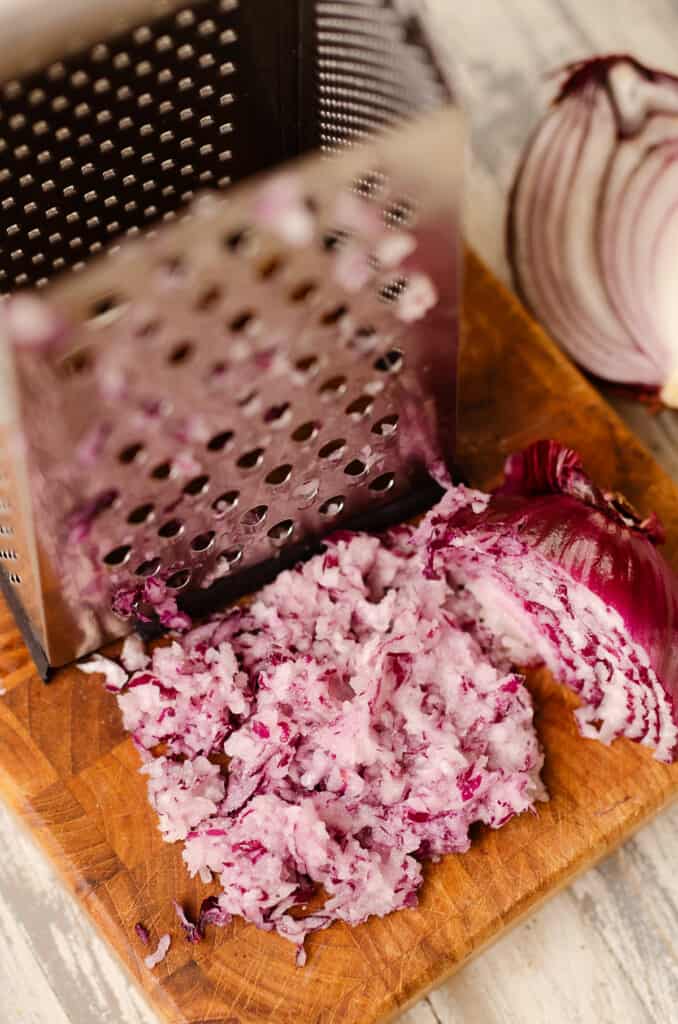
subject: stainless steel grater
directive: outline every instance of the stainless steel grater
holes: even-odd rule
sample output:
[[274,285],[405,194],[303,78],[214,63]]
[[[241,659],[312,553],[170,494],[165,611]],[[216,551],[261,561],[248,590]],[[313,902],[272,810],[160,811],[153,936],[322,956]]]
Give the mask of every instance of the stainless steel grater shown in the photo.
[[430,470],[451,465],[454,456],[463,131],[449,82],[411,3],[377,0],[120,0],[113,4],[70,0],[54,5],[18,0],[0,12],[0,331],[2,459],[0,485],[0,561],[5,591],[43,674],[129,631],[120,596],[142,595],[152,579],[192,612],[202,612],[256,586],[312,549],[318,539],[337,528],[386,525],[426,505],[437,491]]

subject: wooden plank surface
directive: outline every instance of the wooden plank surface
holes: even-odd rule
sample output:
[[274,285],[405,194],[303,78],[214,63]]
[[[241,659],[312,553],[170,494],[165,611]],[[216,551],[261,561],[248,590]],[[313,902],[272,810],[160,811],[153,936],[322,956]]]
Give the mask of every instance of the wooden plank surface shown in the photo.
[[[404,1017],[409,1024],[543,1024],[671,1021],[678,1003],[678,959],[674,938],[678,907],[678,883],[673,865],[678,842],[678,808],[663,815],[599,868],[590,872]],[[428,0],[465,64],[465,99],[472,118],[477,159],[469,184],[468,232],[477,249],[501,276],[506,273],[502,247],[503,202],[517,153],[537,115],[545,91],[542,76],[550,67],[597,50],[629,49],[642,58],[678,71],[678,4],[669,0],[648,0],[641,6],[625,0],[479,0],[475,3]],[[53,869],[29,840],[18,834],[14,820],[0,807],[0,833],[4,854],[0,861],[0,1019],[11,1024],[89,1024],[94,1021],[134,1024],[155,1022],[83,914],[55,882]],[[629,407],[624,414],[678,479],[678,419],[672,414],[650,419],[642,408]]]
[[[427,866],[420,907],[351,929],[340,924],[308,940],[309,965],[297,971],[290,943],[237,921],[194,948],[179,935],[170,900],[175,896],[194,910],[212,889],[186,878],[179,845],[163,845],[147,800],[138,755],[122,731],[115,700],[96,682],[73,669],[62,670],[47,688],[37,676],[6,612],[0,621],[0,671],[7,691],[0,705],[0,793],[24,821],[164,1019],[175,1024],[256,1024],[265,1019],[281,1024],[375,1024],[388,1019],[455,970],[580,871],[603,856],[678,795],[678,768],[657,764],[648,751],[623,741],[610,748],[579,738],[571,711],[576,702],[541,671],[532,677],[537,727],[546,751],[545,779],[552,801],[495,833],[485,828],[469,853]],[[474,257],[469,258],[465,299],[460,451],[462,466],[472,483],[486,487],[496,479],[506,454],[547,433],[579,447],[601,485],[623,491],[643,512],[655,507],[668,529],[667,553],[678,566],[678,490],[594,391]],[[155,973],[147,970],[132,928],[139,919],[151,928],[154,940],[167,930],[175,937],[168,957]],[[69,949],[76,965],[80,950]]]

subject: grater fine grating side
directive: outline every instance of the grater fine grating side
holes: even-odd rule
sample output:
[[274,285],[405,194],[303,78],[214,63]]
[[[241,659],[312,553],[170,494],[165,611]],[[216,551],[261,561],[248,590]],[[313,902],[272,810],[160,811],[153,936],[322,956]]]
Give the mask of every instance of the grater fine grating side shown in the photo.
[[13,18],[0,13],[0,286],[6,294],[0,305],[0,560],[2,585],[43,674],[130,630],[129,614],[145,616],[152,594],[167,594],[193,613],[203,612],[252,589],[314,548],[321,537],[340,528],[385,526],[427,505],[438,492],[429,472],[453,466],[455,431],[463,129],[450,87],[411,4],[378,0],[125,0],[112,7],[73,0],[36,22],[36,0],[17,2]]

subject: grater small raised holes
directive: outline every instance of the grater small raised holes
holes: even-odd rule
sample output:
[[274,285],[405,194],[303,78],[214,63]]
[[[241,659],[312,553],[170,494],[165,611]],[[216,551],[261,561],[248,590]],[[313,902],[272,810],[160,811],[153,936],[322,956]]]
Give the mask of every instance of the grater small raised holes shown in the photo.
[[16,0],[0,12],[0,289],[6,293],[0,314],[2,477],[0,481],[0,578],[42,670],[66,663],[130,629],[111,609],[119,590],[161,579],[190,611],[203,611],[254,587],[311,549],[327,532],[347,525],[382,526],[425,506],[435,492],[428,469],[453,460],[460,255],[459,207],[463,156],[462,121],[425,29],[403,0],[116,0],[116,6],[72,0],[37,20],[37,0]]

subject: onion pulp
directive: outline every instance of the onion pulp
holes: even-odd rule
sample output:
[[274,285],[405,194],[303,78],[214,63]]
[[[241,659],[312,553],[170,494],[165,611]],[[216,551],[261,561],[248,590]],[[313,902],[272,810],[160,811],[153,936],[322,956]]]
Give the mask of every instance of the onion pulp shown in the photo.
[[678,77],[646,67],[627,55],[609,55],[570,65],[559,93],[530,140],[518,170],[509,205],[508,253],[517,289],[539,320],[580,365],[602,379],[656,391],[667,405],[678,407],[678,295],[674,284],[678,247]]
[[657,759],[671,762],[678,754],[678,580],[656,547],[664,533],[655,515],[642,520],[622,496],[600,491],[587,476],[577,453],[551,441],[541,441],[507,460],[505,483],[491,497],[459,488],[449,491],[422,527],[416,541],[428,548],[428,573],[464,588],[469,600],[469,620],[499,670],[503,659],[523,665],[545,663],[556,677],[580,695],[583,703],[576,715],[582,734],[608,742],[622,735],[654,748]]

